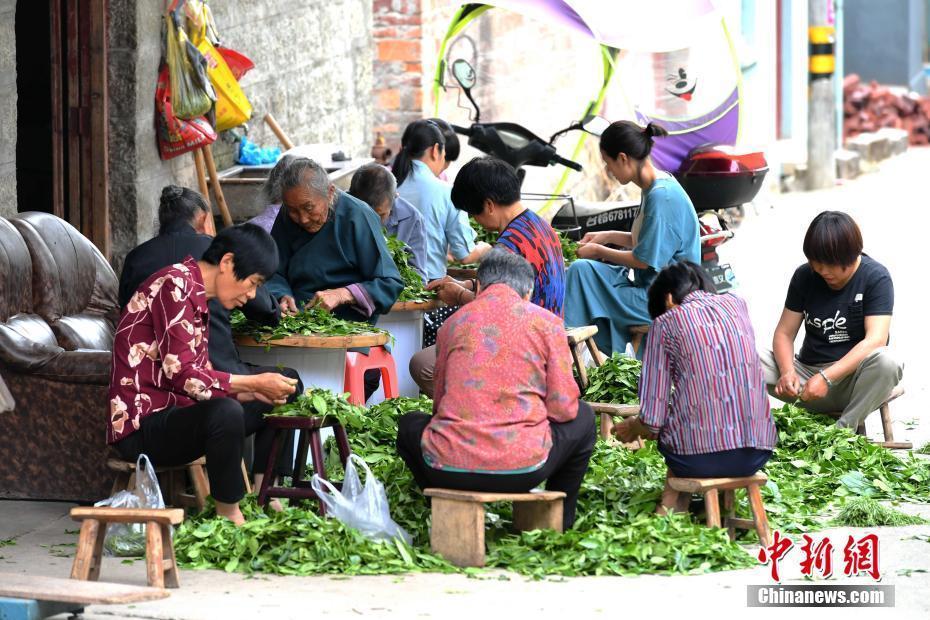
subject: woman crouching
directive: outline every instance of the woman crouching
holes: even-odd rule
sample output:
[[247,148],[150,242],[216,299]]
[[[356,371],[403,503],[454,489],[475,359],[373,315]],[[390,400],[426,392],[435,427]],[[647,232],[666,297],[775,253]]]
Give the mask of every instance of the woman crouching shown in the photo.
[[545,481],[547,490],[565,492],[563,525],[567,530],[574,523],[577,495],[595,443],[595,423],[591,408],[579,398],[579,391],[572,374],[572,362],[562,321],[552,313],[528,301],[533,288],[534,270],[524,258],[499,248],[488,253],[478,270],[478,296],[448,319],[438,333],[433,416],[418,412],[407,413],[399,421],[397,448],[421,488],[436,487],[475,491],[511,493],[528,491]]

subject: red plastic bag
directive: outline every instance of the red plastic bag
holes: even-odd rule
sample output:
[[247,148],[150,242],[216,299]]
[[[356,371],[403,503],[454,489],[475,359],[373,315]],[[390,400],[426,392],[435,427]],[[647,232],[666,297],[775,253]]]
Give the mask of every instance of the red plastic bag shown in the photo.
[[216,140],[217,134],[206,118],[200,117],[189,120],[179,119],[173,115],[171,99],[169,71],[167,65],[163,64],[160,70],[155,95],[156,119],[156,132],[159,151],[162,160],[170,159],[210,144]]
[[236,80],[241,81],[242,77],[250,70],[254,68],[254,63],[247,57],[241,53],[229,48],[218,45],[215,47],[223,57]]

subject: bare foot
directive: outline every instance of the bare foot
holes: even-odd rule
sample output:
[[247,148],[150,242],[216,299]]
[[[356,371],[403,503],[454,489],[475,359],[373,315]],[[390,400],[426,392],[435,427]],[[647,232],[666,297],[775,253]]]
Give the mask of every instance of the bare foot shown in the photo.
[[228,519],[233,522],[234,525],[241,526],[245,523],[245,519],[241,512],[238,503],[227,503],[216,501],[216,511],[217,515]]
[[267,505],[272,511],[277,512],[283,512],[284,508],[280,501],[276,498],[271,498],[273,499],[268,500]]

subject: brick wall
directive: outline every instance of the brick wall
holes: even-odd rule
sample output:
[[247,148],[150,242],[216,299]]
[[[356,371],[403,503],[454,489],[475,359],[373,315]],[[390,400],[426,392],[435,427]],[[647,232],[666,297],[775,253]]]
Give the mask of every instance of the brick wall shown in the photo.
[[372,34],[375,44],[372,97],[374,106],[374,132],[383,134],[388,145],[394,153],[398,152],[402,130],[410,122],[423,117],[424,109],[423,37],[422,20],[422,0],[373,0],[372,12],[373,20]]

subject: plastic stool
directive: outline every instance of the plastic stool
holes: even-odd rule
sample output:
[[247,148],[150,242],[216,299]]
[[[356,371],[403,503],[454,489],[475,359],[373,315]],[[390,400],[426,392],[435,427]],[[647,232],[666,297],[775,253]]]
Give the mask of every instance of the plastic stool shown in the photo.
[[364,406],[365,402],[365,389],[364,376],[366,371],[372,369],[380,369],[385,399],[396,398],[399,394],[396,367],[392,355],[382,346],[374,346],[369,349],[368,355],[350,351],[346,352],[344,391],[350,393],[349,402],[355,405]]

